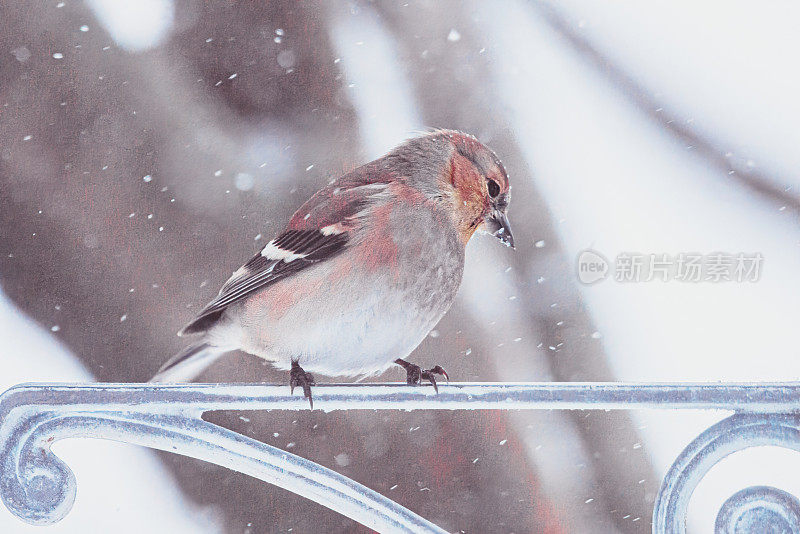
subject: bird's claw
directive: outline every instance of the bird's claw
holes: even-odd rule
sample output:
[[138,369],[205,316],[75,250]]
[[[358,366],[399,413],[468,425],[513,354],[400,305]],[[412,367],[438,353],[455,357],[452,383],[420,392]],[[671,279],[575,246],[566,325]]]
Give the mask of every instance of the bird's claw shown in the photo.
[[406,370],[407,374],[407,385],[421,385],[422,380],[426,380],[430,382],[434,388],[435,392],[438,393],[438,387],[435,375],[443,375],[449,383],[449,376],[441,366],[437,365],[430,369],[424,370],[419,366],[398,358],[395,362]]
[[313,410],[313,400],[311,390],[311,386],[316,384],[312,374],[306,372],[302,369],[297,361],[292,361],[290,373],[290,393],[293,394],[294,388],[298,386],[302,387],[304,395],[309,401],[311,410]]

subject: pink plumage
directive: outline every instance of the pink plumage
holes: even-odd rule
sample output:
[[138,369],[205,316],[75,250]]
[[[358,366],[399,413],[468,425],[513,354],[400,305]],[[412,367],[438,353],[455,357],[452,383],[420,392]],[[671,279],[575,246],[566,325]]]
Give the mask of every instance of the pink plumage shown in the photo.
[[290,386],[300,385],[311,401],[312,371],[331,376],[363,376],[380,373],[395,362],[406,369],[409,384],[427,380],[436,385],[435,375],[447,375],[439,366],[426,370],[404,361],[451,306],[462,278],[465,246],[476,230],[487,231],[513,247],[507,215],[510,188],[507,175],[497,156],[473,137],[456,131],[440,130],[407,141],[379,159],[364,165],[321,189],[297,210],[283,231],[229,278],[217,295],[180,334],[200,334],[203,338],[165,363],[153,381],[181,381],[193,378],[225,352],[240,349],[270,361],[277,367],[290,370]]

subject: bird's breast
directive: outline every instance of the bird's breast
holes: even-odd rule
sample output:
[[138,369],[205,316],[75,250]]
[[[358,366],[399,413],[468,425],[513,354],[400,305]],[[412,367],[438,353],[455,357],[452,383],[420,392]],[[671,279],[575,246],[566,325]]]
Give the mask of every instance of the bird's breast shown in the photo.
[[374,228],[345,253],[275,284],[254,298],[261,301],[252,305],[244,304],[242,317],[247,335],[245,350],[274,361],[281,367],[288,367],[292,358],[299,358],[304,370],[330,375],[367,375],[381,372],[396,359],[406,357],[422,341],[450,307],[460,284],[464,266],[464,250],[455,232],[448,232],[432,214],[397,219],[387,207],[384,220],[372,218],[383,226],[378,231]]

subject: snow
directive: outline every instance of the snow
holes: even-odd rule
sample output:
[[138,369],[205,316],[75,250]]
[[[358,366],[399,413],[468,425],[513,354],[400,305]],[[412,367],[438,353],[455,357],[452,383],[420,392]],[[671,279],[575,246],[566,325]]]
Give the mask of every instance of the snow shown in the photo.
[[352,83],[348,96],[358,112],[360,129],[367,160],[379,157],[423,127],[423,123],[416,109],[410,84],[403,74],[396,60],[397,48],[380,21],[369,8],[363,8],[355,15],[348,14],[334,19],[332,25],[332,41],[341,59],[341,66],[347,79]]
[[[552,213],[566,251],[574,258],[587,247],[614,258],[620,252],[672,253],[697,251],[760,252],[765,258],[761,280],[748,284],[616,283],[610,280],[582,287],[583,297],[600,332],[616,376],[621,380],[786,380],[800,376],[800,361],[785,350],[795,345],[794,327],[800,320],[800,309],[786,295],[800,295],[799,231],[790,216],[738,186],[631,105],[631,101],[552,31],[531,9],[517,3],[515,9],[479,11],[489,35],[497,36],[493,60],[510,121]],[[798,459],[760,452],[754,461],[738,464],[703,482],[690,513],[690,523],[700,531],[711,531],[719,499],[742,487],[742,478],[759,476],[759,480],[800,494],[800,484],[784,475],[797,470]],[[724,414],[655,413],[635,411],[631,414],[644,425],[645,445],[661,475],[686,444]],[[692,76],[675,76],[666,68],[660,88],[673,94],[695,94],[690,110],[717,109],[715,99],[734,98],[722,90],[699,92]],[[644,34],[651,28],[642,12],[639,18],[616,22],[614,32],[633,27]],[[654,72],[665,63],[652,54],[660,34],[649,37],[646,72]],[[782,132],[797,135],[785,118],[773,126],[770,138]],[[719,122],[708,129],[714,133],[744,131]],[[776,149],[773,153],[776,168],[790,160]],[[756,114],[760,106],[741,106],[743,115]],[[642,49],[638,41],[626,47],[631,57]],[[693,54],[703,47],[686,44]],[[684,34],[674,30],[673,43]]]
[[[79,485],[74,509],[61,522],[48,526],[30,526],[11,514],[4,506],[0,506],[0,532],[18,534],[83,534],[87,532],[114,532],[122,534],[137,534],[141,532],[181,532],[214,533],[222,531],[211,511],[200,508],[184,500],[181,493],[154,454],[134,446],[106,441],[80,439],[57,442],[52,449],[74,470]],[[0,291],[0,349],[3,365],[0,375],[0,391],[19,383],[38,381],[63,382],[91,382],[94,378],[55,337],[26,317]]]
[[583,0],[568,0],[557,5],[572,22],[581,21],[579,33],[586,38],[603,54],[634,77],[665,110],[677,114],[676,119],[690,123],[693,129],[715,140],[721,151],[764,171],[767,177],[792,188],[797,194],[800,183],[796,170],[800,165],[800,155],[796,148],[800,142],[800,131],[796,127],[800,114],[800,74],[795,67],[800,38],[796,26],[800,13],[800,5],[790,2],[767,3],[755,9],[753,3],[742,1],[696,3],[689,0],[649,3],[626,0],[607,5]]
[[296,58],[295,53],[291,50],[286,49],[279,52],[276,59],[277,63],[283,68],[289,69],[294,66],[296,62]]
[[[797,196],[799,161],[800,75],[794,67],[800,39],[795,27],[800,7],[789,2],[754,6],[742,1],[702,4],[682,0],[644,4],[628,0],[607,4],[566,0],[553,7],[565,15],[572,29],[642,87],[646,101],[659,107],[645,110],[552,30],[533,7],[517,2],[502,10],[479,4],[474,14],[488,37],[478,53],[490,55],[501,97],[496,109],[509,123],[557,225],[561,244],[571,257],[590,249],[609,259],[628,251],[659,254],[698,252],[761,253],[765,259],[761,280],[752,284],[617,283],[609,279],[580,289],[597,330],[585,334],[601,343],[619,380],[784,380],[798,377],[800,361],[790,353],[800,313],[793,296],[800,290],[799,234],[792,212],[746,190],[667,131],[654,117],[672,117],[712,142],[713,147]],[[27,527],[0,506],[0,532],[174,531],[181,532],[219,532],[207,514],[185,501],[151,453],[126,445],[82,440],[57,443],[55,449],[74,468],[80,484],[76,507],[64,521],[51,527]],[[344,90],[356,109],[366,158],[377,157],[424,126],[411,87],[398,62],[398,46],[373,11],[367,7],[332,20],[331,35],[346,82]],[[38,380],[89,381],[93,378],[52,335],[62,330],[58,323],[41,327],[24,318],[0,293],[0,341],[5,363],[2,385]],[[690,509],[690,524],[697,531],[712,531],[714,514],[724,498],[745,485],[770,483],[800,495],[796,454],[759,448],[727,459],[700,484]],[[158,46],[172,31],[175,6],[171,0],[88,0],[99,22],[123,50],[140,51]],[[632,411],[641,428],[642,442],[631,446],[647,450],[660,476],[688,442],[725,414],[712,412]],[[500,298],[488,302],[476,281],[489,279],[468,266],[462,298],[475,309],[506,315],[517,297],[505,279],[495,283]],[[252,158],[268,159],[275,175],[290,164],[281,147],[266,137],[252,144]],[[559,460],[539,467],[544,481],[564,479],[563,468],[581,455],[568,447],[547,458]],[[467,42],[456,27],[436,35],[457,50]],[[240,171],[233,176],[237,191],[251,191],[257,177]],[[282,68],[291,69],[298,59],[288,47],[274,58]],[[481,256],[497,256],[496,242],[485,240],[475,245]],[[565,439],[556,421],[543,430],[553,444]],[[539,347],[571,358],[571,346]],[[10,52],[21,63],[32,54],[21,46]],[[349,455],[335,455],[337,466],[350,465]],[[292,41],[277,27],[274,42]],[[551,247],[540,239],[526,246]],[[510,324],[508,339],[520,340]],[[537,451],[543,446],[528,442],[525,447]],[[64,52],[54,52],[52,59],[64,59]]]
[[26,46],[21,46],[11,50],[12,55],[21,63],[23,63],[28,60],[31,56],[31,52]]
[[235,185],[238,190],[243,191],[248,191],[254,188],[255,180],[254,176],[248,173],[241,172],[236,174],[235,181]]
[[448,41],[452,42],[456,42],[460,40],[461,38],[461,34],[454,28],[449,31],[447,38]]

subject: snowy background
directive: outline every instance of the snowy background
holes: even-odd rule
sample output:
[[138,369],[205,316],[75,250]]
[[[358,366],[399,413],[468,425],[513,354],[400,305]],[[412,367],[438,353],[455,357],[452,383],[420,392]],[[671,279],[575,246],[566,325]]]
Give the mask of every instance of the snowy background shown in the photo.
[[[3,2],[0,15],[0,388],[27,381],[145,381],[182,343],[174,334],[238,266],[272,237],[305,199],[327,181],[380,154],[418,130],[433,126],[466,130],[492,147],[505,163],[514,186],[510,212],[518,246],[515,253],[482,236],[470,243],[464,282],[457,304],[412,358],[419,363],[441,363],[456,380],[789,380],[800,376],[795,328],[800,320],[799,152],[800,80],[796,64],[798,5],[786,2],[528,2],[202,2],[198,0],[52,0],[37,3]],[[687,443],[725,413],[630,412],[408,413],[219,413],[213,421],[331,467],[398,501],[452,532],[648,533],[653,499],[665,470]],[[1,532],[366,532],[362,526],[289,493],[214,466],[114,443],[61,442],[56,449],[74,468],[80,484],[75,509],[60,525],[28,528],[0,507]],[[576,277],[576,257],[588,247],[612,259],[621,253],[760,253],[765,260],[755,283],[602,282],[586,287]],[[771,484],[800,495],[800,461],[790,453],[765,447],[723,461],[701,484],[690,506],[690,531],[709,532],[721,501],[746,484]],[[287,381],[285,376],[240,353],[207,371],[203,381]],[[399,368],[378,380],[402,380]]]

